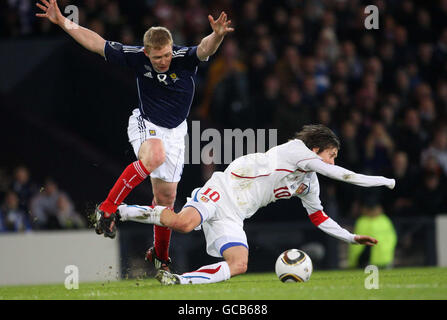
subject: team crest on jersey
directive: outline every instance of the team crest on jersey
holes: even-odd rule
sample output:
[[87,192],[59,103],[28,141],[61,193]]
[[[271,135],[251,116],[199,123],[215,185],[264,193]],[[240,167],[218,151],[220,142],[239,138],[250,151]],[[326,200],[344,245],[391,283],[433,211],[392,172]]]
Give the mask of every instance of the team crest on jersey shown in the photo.
[[301,194],[306,190],[308,189],[308,185],[307,185],[303,183],[298,187],[298,189],[296,191],[297,194]]
[[155,136],[156,135],[156,131],[154,130],[149,130],[150,137],[151,136]]
[[171,73],[170,76],[171,80],[172,79],[174,83],[179,80],[179,79],[175,73]]

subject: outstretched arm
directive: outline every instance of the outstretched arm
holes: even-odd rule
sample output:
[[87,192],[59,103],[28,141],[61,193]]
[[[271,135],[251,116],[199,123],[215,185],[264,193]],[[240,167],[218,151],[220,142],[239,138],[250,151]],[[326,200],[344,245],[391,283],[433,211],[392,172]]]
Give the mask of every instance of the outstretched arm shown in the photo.
[[377,240],[368,236],[354,234],[343,228],[336,222],[328,216],[325,213],[319,197],[320,190],[317,175],[312,173],[310,184],[310,192],[300,196],[302,203],[305,208],[312,223],[321,230],[333,237],[351,244],[359,244],[371,246],[377,244]]
[[202,61],[206,60],[207,58],[215,53],[223,40],[226,34],[235,30],[229,26],[232,20],[227,20],[227,16],[225,12],[222,12],[217,20],[214,20],[212,16],[208,14],[208,18],[213,31],[211,34],[203,38],[197,49],[197,54],[198,58]]
[[393,189],[395,185],[395,180],[386,178],[382,176],[372,176],[360,174],[351,171],[339,166],[335,165],[328,164],[319,159],[313,159],[306,164],[306,170],[312,171],[316,172],[333,179],[365,187],[385,186],[391,189]]
[[57,24],[82,46],[90,51],[97,53],[104,57],[104,52],[105,40],[101,36],[94,32],[86,28],[80,26],[66,18],[62,15],[58,6],[56,0],[39,0],[43,3],[36,3],[36,6],[40,8],[44,13],[37,13],[35,16],[49,19],[52,23]]
[[314,225],[324,232],[340,240],[353,244],[360,244],[370,246],[375,246],[378,242],[377,240],[369,236],[352,234],[347,230],[341,227],[339,224],[329,217],[322,211],[318,211],[308,215]]

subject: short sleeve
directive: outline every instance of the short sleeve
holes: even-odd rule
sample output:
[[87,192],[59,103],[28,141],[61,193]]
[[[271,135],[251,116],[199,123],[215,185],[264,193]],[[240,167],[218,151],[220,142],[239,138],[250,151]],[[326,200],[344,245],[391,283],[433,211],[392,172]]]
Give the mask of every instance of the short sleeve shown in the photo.
[[115,64],[127,67],[134,67],[136,58],[139,53],[143,52],[143,48],[136,46],[127,46],[117,42],[110,41],[106,41],[104,52],[106,61]]
[[181,63],[183,67],[189,69],[193,69],[197,67],[201,61],[198,57],[197,54],[197,46],[189,47],[179,47],[175,46],[173,49],[173,59],[177,60],[176,61],[176,62]]

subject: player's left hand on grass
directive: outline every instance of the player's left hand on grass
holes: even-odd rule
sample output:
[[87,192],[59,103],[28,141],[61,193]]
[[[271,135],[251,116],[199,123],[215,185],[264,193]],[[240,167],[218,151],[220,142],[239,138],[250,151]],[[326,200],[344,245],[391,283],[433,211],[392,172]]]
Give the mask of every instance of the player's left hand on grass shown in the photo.
[[231,20],[227,20],[227,15],[225,12],[221,12],[221,13],[218,19],[216,21],[211,15],[207,15],[211,26],[213,30],[216,34],[220,36],[224,36],[228,33],[234,31],[234,28],[228,26],[231,24]]
[[355,241],[359,244],[370,246],[373,246],[377,244],[378,242],[379,241],[369,236],[361,235],[356,235],[354,238]]

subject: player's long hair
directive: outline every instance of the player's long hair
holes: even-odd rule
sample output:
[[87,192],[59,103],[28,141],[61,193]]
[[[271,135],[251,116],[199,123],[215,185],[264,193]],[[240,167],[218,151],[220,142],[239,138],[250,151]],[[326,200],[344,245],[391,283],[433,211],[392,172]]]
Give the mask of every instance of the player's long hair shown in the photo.
[[334,132],[330,129],[323,125],[319,124],[317,125],[307,125],[303,126],[302,130],[295,134],[294,138],[303,141],[306,146],[311,150],[314,148],[318,148],[320,153],[321,152],[329,148],[335,148],[340,149],[340,142],[338,138]]

